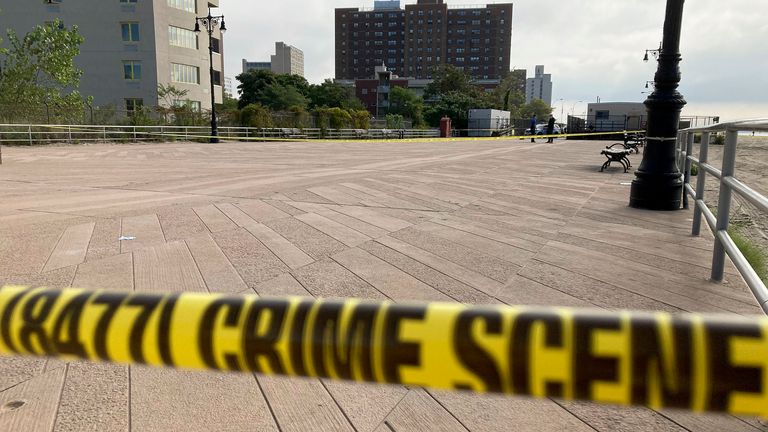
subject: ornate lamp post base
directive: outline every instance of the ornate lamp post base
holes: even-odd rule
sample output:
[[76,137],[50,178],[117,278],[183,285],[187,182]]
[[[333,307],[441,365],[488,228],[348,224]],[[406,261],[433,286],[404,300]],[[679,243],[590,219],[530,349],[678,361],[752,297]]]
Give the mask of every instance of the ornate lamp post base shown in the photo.
[[681,77],[679,66],[681,59],[679,51],[684,0],[667,0],[667,6],[664,33],[658,68],[655,77],[655,89],[645,102],[648,112],[648,117],[646,138],[647,142],[642,161],[632,185],[629,205],[634,208],[653,210],[679,210],[682,204],[683,188],[682,174],[676,163],[675,144],[679,127],[680,113],[686,102],[683,97],[677,90]]

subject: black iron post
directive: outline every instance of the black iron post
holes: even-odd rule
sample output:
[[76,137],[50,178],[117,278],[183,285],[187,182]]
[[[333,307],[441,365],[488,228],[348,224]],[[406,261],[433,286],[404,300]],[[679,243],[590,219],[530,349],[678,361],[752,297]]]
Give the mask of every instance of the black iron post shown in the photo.
[[217,119],[215,105],[215,91],[214,76],[213,57],[214,49],[212,40],[213,32],[220,22],[220,28],[222,33],[226,31],[226,27],[223,15],[219,16],[212,16],[210,8],[207,17],[196,17],[195,32],[200,33],[200,23],[205,27],[209,37],[209,47],[208,45],[210,66],[209,70],[210,76],[211,98],[211,134],[210,143],[219,143]]
[[658,67],[655,77],[655,89],[644,103],[648,110],[647,131],[646,135],[647,143],[642,162],[637,172],[631,188],[630,207],[652,210],[677,210],[681,208],[683,188],[682,174],[676,163],[675,145],[679,125],[680,113],[686,102],[677,89],[681,78],[679,66],[681,55],[679,51],[684,4],[685,0],[667,0],[666,14],[662,47],[659,56]]

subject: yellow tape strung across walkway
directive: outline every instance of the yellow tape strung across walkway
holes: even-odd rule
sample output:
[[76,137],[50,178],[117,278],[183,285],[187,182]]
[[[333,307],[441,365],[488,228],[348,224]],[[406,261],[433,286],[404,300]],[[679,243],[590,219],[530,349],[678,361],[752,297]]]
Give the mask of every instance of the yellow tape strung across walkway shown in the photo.
[[[202,134],[162,133],[156,132],[134,131],[128,129],[121,131],[108,131],[107,134],[121,134],[130,139],[133,135],[146,137],[208,140],[212,138],[217,138],[223,141],[236,142],[319,142],[354,143],[369,141],[376,142],[429,142],[472,141],[487,141],[536,139],[582,137],[595,137],[642,133],[646,131],[589,132],[553,135],[535,135],[484,137],[453,137],[449,138],[435,137],[387,138],[372,138],[368,137],[352,138],[282,138],[253,136],[249,137],[237,137],[225,135],[213,136]],[[70,128],[62,126],[47,126],[47,128],[86,133],[103,133],[96,125],[93,129],[77,128]],[[474,131],[497,131],[490,129],[478,129]]]
[[166,295],[104,291],[33,289],[20,287],[0,288],[0,354],[45,356],[193,369],[206,369],[341,379],[593,401],[602,403],[723,412],[741,415],[768,416],[768,317],[740,318],[693,315],[610,313],[551,308],[471,307],[455,304],[410,305],[287,298],[232,297],[194,293]]

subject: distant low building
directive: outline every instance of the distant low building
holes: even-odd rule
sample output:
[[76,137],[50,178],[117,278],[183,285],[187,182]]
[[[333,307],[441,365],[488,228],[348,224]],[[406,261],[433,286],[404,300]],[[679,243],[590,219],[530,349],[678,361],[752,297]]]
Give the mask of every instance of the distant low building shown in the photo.
[[603,102],[601,103],[589,103],[587,113],[586,124],[587,130],[593,130],[597,132],[606,132],[630,130],[641,130],[645,128],[647,119],[647,109],[643,103],[637,102]]
[[552,103],[552,96],[553,86],[551,74],[544,74],[544,65],[537,65],[535,69],[535,77],[526,79],[526,87],[525,91],[526,99],[526,103],[530,103],[535,99],[541,99],[550,107]]
[[242,60],[243,73],[253,70],[269,70],[277,74],[282,74],[299,75],[303,77],[305,73],[304,68],[304,55],[303,51],[293,46],[285,44],[284,42],[276,42],[275,47],[275,55],[271,55],[271,61],[267,62],[263,61],[251,62],[245,59]]

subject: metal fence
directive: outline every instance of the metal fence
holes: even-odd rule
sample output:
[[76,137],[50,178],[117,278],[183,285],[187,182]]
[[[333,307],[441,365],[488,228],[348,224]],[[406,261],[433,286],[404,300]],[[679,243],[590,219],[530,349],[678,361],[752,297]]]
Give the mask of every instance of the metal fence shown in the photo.
[[[197,126],[158,126],[82,125],[0,124],[0,144],[30,145],[56,143],[164,141],[204,141],[210,138],[210,128]],[[270,128],[232,127],[220,127],[219,132],[220,139],[235,141],[302,140],[329,139],[402,139],[439,137],[438,129],[368,129]]]
[[[768,199],[736,178],[735,167],[739,132],[768,132],[768,119],[759,119],[726,123],[705,127],[691,128],[680,131],[677,142],[678,165],[684,168],[684,177],[685,181],[684,202],[687,208],[689,196],[695,200],[695,207],[692,232],[695,236],[700,235],[702,217],[707,223],[715,236],[715,243],[711,279],[717,281],[723,281],[726,255],[730,258],[748,285],[763,310],[768,314],[768,288],[749,263],[728,232],[730,224],[730,211],[734,192],[752,204],[763,213],[768,214]],[[725,144],[722,165],[722,169],[718,169],[708,163],[710,140],[713,133],[725,133]],[[717,208],[717,217],[705,202],[706,180],[708,174],[720,180],[720,190]],[[691,186],[691,169],[694,164],[699,167],[696,189]],[[695,134],[701,134],[701,144],[698,158],[693,156]]]

